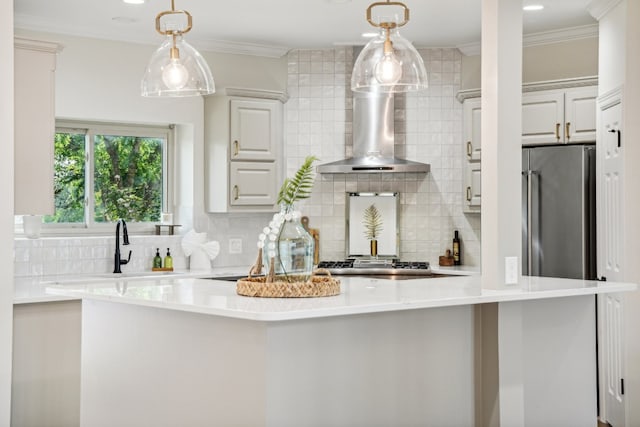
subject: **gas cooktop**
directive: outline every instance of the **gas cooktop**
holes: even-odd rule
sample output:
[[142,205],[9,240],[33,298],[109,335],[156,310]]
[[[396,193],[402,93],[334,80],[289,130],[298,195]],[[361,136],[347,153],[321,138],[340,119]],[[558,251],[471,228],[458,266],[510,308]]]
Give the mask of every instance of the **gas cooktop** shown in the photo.
[[340,275],[417,275],[423,276],[433,274],[431,270],[428,262],[405,262],[397,260],[385,259],[381,259],[375,260],[371,259],[347,259],[342,261],[323,261],[318,264],[318,268],[323,268],[328,270],[331,274]]

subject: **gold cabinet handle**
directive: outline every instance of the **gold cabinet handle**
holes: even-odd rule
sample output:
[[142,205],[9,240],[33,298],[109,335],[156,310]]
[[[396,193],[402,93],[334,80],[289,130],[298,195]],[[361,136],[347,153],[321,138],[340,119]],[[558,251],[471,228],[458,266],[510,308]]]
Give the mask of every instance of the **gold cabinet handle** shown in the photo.
[[238,200],[239,198],[239,187],[236,185],[235,184],[233,188],[234,194],[234,200]]
[[467,155],[470,159],[472,156],[472,145],[471,141],[467,141],[466,148]]
[[239,152],[239,144],[238,140],[234,140],[234,156],[238,156]]
[[560,123],[556,123],[555,134],[557,141],[559,142],[561,137],[560,136]]
[[471,187],[469,186],[467,187],[466,188],[466,199],[469,203],[471,200]]
[[566,122],[565,127],[565,137],[567,141],[567,143],[570,139],[570,122]]

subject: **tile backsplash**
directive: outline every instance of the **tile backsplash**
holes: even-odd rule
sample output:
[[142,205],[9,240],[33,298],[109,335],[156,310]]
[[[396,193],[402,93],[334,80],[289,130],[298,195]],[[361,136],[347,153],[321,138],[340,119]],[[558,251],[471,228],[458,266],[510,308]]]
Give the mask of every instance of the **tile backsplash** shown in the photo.
[[[114,266],[115,241],[113,237],[100,237],[48,238],[38,239],[16,238],[14,242],[14,265],[16,277],[51,275],[89,274],[112,273]],[[121,247],[122,258],[126,258],[130,249],[132,253],[130,262],[122,267],[122,272],[142,272],[151,270],[153,258],[156,252],[156,248],[160,248],[160,254],[164,257],[169,247],[173,261],[174,269],[188,269],[188,259],[184,254],[181,247],[181,236],[130,236],[130,245]]]

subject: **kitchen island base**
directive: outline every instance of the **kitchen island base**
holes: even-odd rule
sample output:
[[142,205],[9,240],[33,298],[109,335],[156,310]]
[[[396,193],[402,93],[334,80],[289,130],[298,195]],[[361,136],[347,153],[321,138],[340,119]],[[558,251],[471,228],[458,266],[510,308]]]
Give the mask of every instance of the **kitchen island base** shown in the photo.
[[81,426],[89,426],[359,426],[483,426],[487,420],[498,420],[497,425],[547,425],[549,420],[570,420],[559,425],[594,425],[596,418],[594,299],[592,295],[561,298],[453,306],[276,321],[256,321],[93,299],[83,299]]

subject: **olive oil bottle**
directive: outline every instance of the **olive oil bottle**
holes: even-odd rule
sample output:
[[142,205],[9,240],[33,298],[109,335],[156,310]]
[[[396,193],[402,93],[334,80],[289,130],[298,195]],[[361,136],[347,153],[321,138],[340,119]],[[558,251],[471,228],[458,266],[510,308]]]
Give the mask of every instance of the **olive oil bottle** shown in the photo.
[[453,249],[453,253],[454,265],[461,265],[460,246],[460,242],[459,237],[458,230],[454,230],[454,237],[452,243]]

